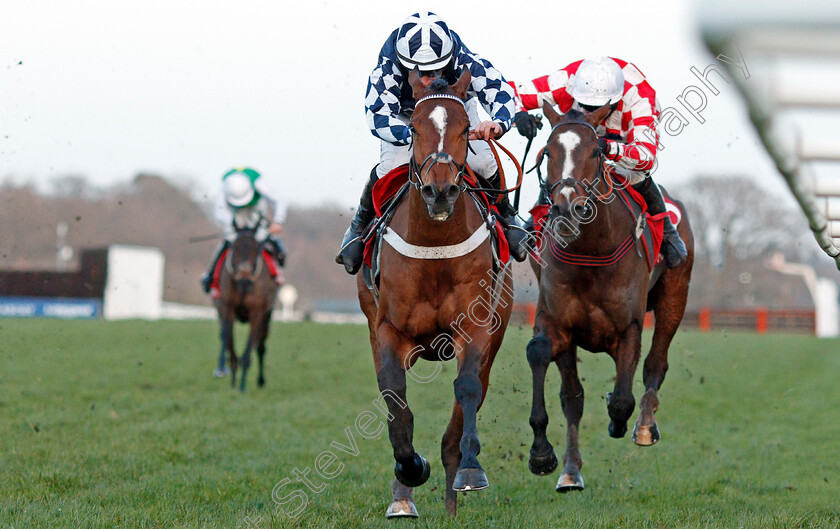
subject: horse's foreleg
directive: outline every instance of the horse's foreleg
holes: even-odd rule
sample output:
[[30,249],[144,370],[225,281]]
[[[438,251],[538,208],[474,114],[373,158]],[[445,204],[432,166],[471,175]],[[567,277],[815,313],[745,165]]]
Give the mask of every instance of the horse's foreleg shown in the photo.
[[578,440],[579,424],[583,413],[584,401],[584,391],[578,376],[577,365],[577,354],[575,345],[570,345],[560,352],[556,362],[561,374],[562,382],[560,395],[562,408],[567,421],[567,446],[563,457],[564,471],[557,483],[556,490],[563,493],[574,490],[583,490],[584,482],[580,472],[583,463],[579,450]]
[[617,348],[612,355],[616,365],[616,379],[613,392],[607,394],[607,405],[609,416],[611,420],[608,429],[609,435],[614,438],[621,438],[626,434],[628,421],[635,407],[635,400],[632,393],[632,385],[633,379],[640,355],[641,341],[641,324],[638,320],[629,325],[620,338]]
[[261,335],[258,340],[257,350],[259,363],[259,372],[257,382],[259,387],[263,387],[265,385],[264,370],[264,358],[266,350],[265,343],[267,339],[270,327],[271,311],[269,311],[263,319],[263,326]]
[[[452,487],[456,491],[468,491],[481,490],[489,485],[486,475],[477,458],[480,452],[480,444],[477,432],[477,413],[485,393],[486,376],[480,377],[480,372],[485,370],[489,373],[489,365],[481,366],[481,355],[476,346],[470,346],[459,364],[459,373],[454,383],[455,399],[462,409],[463,421],[463,430],[460,443],[461,460],[458,467]],[[485,380],[482,385],[482,378]]]
[[[395,477],[406,487],[416,487],[425,483],[430,474],[430,465],[422,456],[416,453],[412,444],[413,434],[413,416],[406,401],[406,373],[402,360],[405,356],[398,353],[398,347],[402,350],[404,345],[393,331],[381,330],[377,333],[380,339],[380,368],[376,375],[381,397],[387,403],[389,436],[392,445],[395,462]],[[409,352],[407,347],[405,353]]]
[[655,327],[650,351],[644,361],[643,376],[645,391],[640,403],[640,412],[634,428],[633,441],[640,446],[651,446],[660,440],[661,435],[654,415],[659,407],[658,391],[663,383],[668,367],[668,349],[681,321],[685,309],[688,286],[688,281],[678,277],[674,270],[666,272],[651,292],[649,298],[655,313]]
[[251,361],[251,351],[260,347],[264,331],[265,324],[263,316],[256,316],[252,315],[249,320],[249,338],[245,349],[241,357],[242,367],[242,374],[240,384],[240,390],[244,392],[246,385],[246,380],[247,374]]
[[531,472],[538,475],[547,475],[554,471],[559,464],[553,448],[547,437],[546,432],[549,419],[545,406],[544,389],[545,378],[548,366],[552,359],[552,345],[550,340],[544,333],[537,331],[536,335],[528,344],[526,350],[526,356],[532,372],[532,407],[529,421],[533,431],[534,440],[530,450],[529,467]]
[[221,321],[220,340],[220,350],[217,367],[213,372],[214,377],[221,378],[230,373],[226,368],[225,361],[226,353],[228,349],[228,344],[227,335],[230,333],[231,325],[226,332],[224,319]]
[[222,343],[222,351],[220,354],[220,367],[223,367],[223,360],[224,352],[228,351],[231,379],[231,386],[234,387],[237,368],[237,358],[234,347],[233,326],[233,317],[229,315],[222,318],[220,338]]

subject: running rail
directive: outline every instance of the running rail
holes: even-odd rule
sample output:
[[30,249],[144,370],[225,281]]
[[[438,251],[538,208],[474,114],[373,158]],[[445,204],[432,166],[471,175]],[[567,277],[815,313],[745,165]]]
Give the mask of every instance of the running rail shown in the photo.
[[[796,145],[786,142],[774,125],[772,111],[781,102],[767,100],[757,91],[751,91],[747,85],[748,80],[730,64],[725,65],[747,105],[749,116],[761,140],[806,216],[813,234],[823,251],[833,259],[840,271],[840,246],[832,239],[829,220],[824,213],[827,208],[820,204],[813,189],[804,183],[813,181],[816,188],[816,176],[809,165],[804,164]],[[703,38],[707,47],[715,56],[731,54],[734,45],[740,43],[737,34],[746,37],[744,44],[764,52],[782,51],[781,40],[795,45],[786,51],[840,57],[840,26],[815,24],[813,28],[817,32],[811,34],[814,40],[804,39],[794,41],[780,31],[784,26],[777,25],[771,29],[745,26],[715,27],[703,26]],[[820,106],[832,106],[836,101],[814,102]],[[763,37],[772,32],[773,39]]]

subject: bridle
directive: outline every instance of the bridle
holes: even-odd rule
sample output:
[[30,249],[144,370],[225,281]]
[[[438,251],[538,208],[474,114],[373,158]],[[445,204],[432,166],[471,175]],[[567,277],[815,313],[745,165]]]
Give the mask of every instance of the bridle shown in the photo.
[[[550,157],[545,146],[539,153],[535,165],[531,170],[536,170],[539,184],[548,201],[549,205],[554,205],[552,195],[556,188],[567,186],[580,189],[585,193],[587,203],[597,200],[604,200],[613,192],[613,184],[606,169],[605,154],[599,150],[597,166],[598,170],[594,183],[589,184],[573,178],[562,178],[551,185],[541,174],[542,159]],[[562,126],[583,125],[590,129],[597,139],[597,132],[591,124],[585,121],[568,121],[556,124],[552,129],[549,135],[549,143],[554,136],[555,131]],[[596,186],[603,180],[608,186],[608,190],[602,194],[598,193]]]
[[[459,165],[450,154],[443,151],[430,153],[419,165],[412,153],[410,162],[409,175],[409,183],[418,190],[424,185],[421,174],[424,175],[430,171],[433,165],[440,163],[448,165],[457,170],[455,183],[463,193],[468,188],[463,175],[472,173],[466,162],[466,152],[470,149],[468,141],[465,149],[464,162]],[[455,95],[442,93],[436,93],[427,95],[419,99],[415,104],[415,110],[423,102],[434,99],[447,99],[457,101],[466,111],[464,101]],[[415,129],[411,126],[412,140],[412,144],[414,141]]]
[[[262,246],[256,240],[256,229],[242,228],[236,227],[237,240],[241,237],[254,239],[257,249],[255,261],[251,280],[258,277],[262,271],[263,261],[261,254],[262,250]],[[225,259],[225,267],[231,278],[235,277],[235,272],[233,268],[233,256],[234,252],[232,246]]]

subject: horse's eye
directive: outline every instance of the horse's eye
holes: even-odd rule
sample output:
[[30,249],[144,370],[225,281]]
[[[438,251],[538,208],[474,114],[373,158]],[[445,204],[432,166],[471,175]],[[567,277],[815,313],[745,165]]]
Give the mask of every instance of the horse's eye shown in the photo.
[[462,134],[465,136],[467,136],[468,135],[470,130],[470,126],[466,126]]

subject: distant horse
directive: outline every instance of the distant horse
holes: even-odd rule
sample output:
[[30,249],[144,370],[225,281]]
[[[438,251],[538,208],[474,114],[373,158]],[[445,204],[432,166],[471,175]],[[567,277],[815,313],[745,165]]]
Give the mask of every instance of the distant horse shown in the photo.
[[[610,437],[624,437],[635,405],[632,382],[640,355],[642,330],[646,309],[655,311],[655,328],[651,349],[645,360],[643,376],[645,389],[633,435],[634,443],[643,446],[653,445],[661,437],[654,415],[659,405],[657,394],[666,374],[668,347],[683,317],[694,255],[692,235],[684,207],[676,201],[683,217],[678,229],[689,251],[687,263],[670,271],[661,264],[650,270],[646,258],[632,249],[641,228],[616,195],[601,153],[595,128],[610,110],[607,105],[589,114],[572,111],[560,117],[548,104],[543,109],[553,127],[545,151],[548,161],[548,179],[542,184],[551,204],[544,230],[541,258],[542,266],[532,259],[532,265],[539,281],[539,294],[533,338],[527,346],[527,357],[533,375],[533,400],[530,421],[535,438],[530,451],[529,468],[534,474],[543,475],[553,472],[559,464],[546,435],[548,419],[544,401],[544,380],[549,363],[555,362],[562,374],[561,403],[567,422],[567,447],[563,457],[564,469],[556,487],[559,492],[584,489],[584,483],[580,471],[582,460],[578,447],[578,426],[582,415],[584,394],[577,372],[577,346],[593,352],[607,352],[617,364],[614,390],[607,395]],[[562,249],[563,263],[557,256],[557,247]]]
[[[387,402],[389,435],[396,463],[392,502],[387,511],[386,517],[417,516],[411,489],[422,485],[430,476],[430,465],[413,447],[413,416],[406,399],[406,375],[418,358],[434,361],[458,358],[458,375],[454,382],[455,401],[451,418],[442,440],[441,456],[446,476],[446,507],[453,516],[457,513],[457,491],[475,491],[489,486],[486,476],[478,460],[480,445],[476,427],[477,412],[487,392],[491,365],[500,346],[511,311],[512,276],[506,266],[495,281],[486,281],[494,266],[487,221],[467,187],[465,178],[470,122],[463,103],[472,77],[466,70],[452,87],[440,79],[426,85],[415,69],[408,77],[416,104],[411,123],[413,134],[413,157],[410,164],[408,195],[395,209],[382,246],[378,305],[360,274],[358,281],[359,302],[368,320],[374,361],[381,398]],[[489,282],[501,287],[495,300]]]
[[235,319],[250,326],[249,340],[241,357],[242,370],[240,390],[245,390],[247,372],[250,366],[250,352],[255,348],[258,354],[259,364],[258,386],[262,387],[265,383],[264,369],[265,342],[268,335],[272,311],[278,291],[278,286],[272,277],[264,261],[263,248],[255,236],[257,230],[253,228],[238,229],[236,238],[225,256],[219,279],[220,296],[214,300],[219,316],[221,328],[221,349],[219,357],[219,370],[224,371],[225,365],[225,351],[229,354],[232,388],[235,384],[238,360],[234,347],[233,327]]

